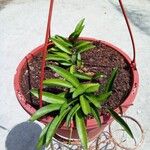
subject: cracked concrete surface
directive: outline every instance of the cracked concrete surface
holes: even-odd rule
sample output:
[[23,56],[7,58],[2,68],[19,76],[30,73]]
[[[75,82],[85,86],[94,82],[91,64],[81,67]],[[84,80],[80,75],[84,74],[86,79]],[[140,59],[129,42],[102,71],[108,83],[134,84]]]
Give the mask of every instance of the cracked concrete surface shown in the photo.
[[[41,131],[42,124],[36,123],[30,124],[26,121],[29,119],[29,115],[23,110],[16,99],[13,87],[13,80],[17,65],[27,53],[44,42],[45,30],[46,25],[49,2],[48,0],[0,0],[0,52],[1,56],[0,63],[0,96],[1,94],[0,103],[0,150],[34,150],[37,137]],[[93,1],[91,0],[57,0],[55,3],[52,24],[52,34],[58,33],[65,36],[69,34],[78,20],[85,17],[86,19],[86,26],[82,36],[88,36],[108,41],[121,48],[132,57],[132,48],[126,26],[119,8],[117,1],[107,0],[102,1],[98,0]],[[149,126],[150,118],[150,91],[149,93],[150,85],[150,64],[149,66],[150,57],[150,0],[129,0],[123,2],[128,13],[136,43],[137,55],[137,65],[140,76],[140,87],[134,104],[127,112],[127,114],[137,119],[142,125],[144,129],[145,139],[143,145],[139,150],[149,150],[150,144],[150,130]]]

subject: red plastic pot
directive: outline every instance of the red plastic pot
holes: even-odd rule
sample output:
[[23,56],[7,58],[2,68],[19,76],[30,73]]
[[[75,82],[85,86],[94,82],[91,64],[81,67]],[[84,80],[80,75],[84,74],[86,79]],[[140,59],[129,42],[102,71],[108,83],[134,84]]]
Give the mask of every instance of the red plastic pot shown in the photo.
[[[43,62],[45,61],[46,51],[49,44],[50,46],[49,40],[48,40],[50,36],[50,28],[52,12],[53,4],[54,0],[51,0],[49,12],[47,28],[45,42],[44,44],[36,48],[27,55],[20,63],[17,69],[14,80],[14,86],[16,95],[19,102],[25,111],[29,113],[31,115],[36,112],[35,108],[30,105],[27,101],[22,92],[20,83],[20,79],[21,73],[23,69],[32,58],[38,54],[38,53],[43,52],[44,56],[43,57]],[[121,54],[131,67],[132,78],[133,80],[132,84],[132,88],[128,96],[125,100],[121,105],[124,113],[127,109],[128,109],[130,105],[132,105],[136,95],[139,84],[139,79],[138,72],[136,68],[135,57],[135,47],[133,38],[131,30],[129,25],[128,20],[123,7],[122,2],[123,1],[119,0],[122,11],[127,24],[128,29],[130,34],[133,47],[133,60],[125,53],[120,49],[113,45],[107,42],[103,41],[100,42],[112,48]],[[109,118],[111,117],[109,116],[101,116],[102,124],[101,128],[98,127],[96,122],[95,119],[90,119],[86,121],[88,136],[89,140],[93,140],[96,136],[98,136],[101,131],[113,120]],[[69,136],[70,131],[66,127],[64,123],[57,131],[57,134],[59,137],[68,138]],[[47,117],[40,120],[42,123],[46,124],[52,120],[52,118],[51,117]],[[76,129],[74,128],[72,135],[73,140],[74,139],[78,139],[78,137]],[[87,38],[82,38],[85,40],[98,41],[95,39],[85,37]],[[118,107],[115,111],[119,112],[120,110]],[[44,73],[44,68],[41,75],[43,76]],[[44,67],[44,63],[42,63],[42,67],[43,69]],[[42,89],[42,85],[40,85],[40,90]],[[40,99],[40,104],[43,104],[41,103],[42,101],[40,97]],[[43,79],[41,77],[41,84]]]
[[[36,112],[35,108],[30,105],[27,101],[22,92],[20,82],[20,78],[23,68],[27,66],[27,62],[34,58],[32,57],[35,56],[39,53],[43,51],[44,47],[44,45],[42,45],[36,48],[27,55],[20,63],[17,69],[14,80],[14,86],[16,95],[19,102],[25,111],[29,113],[31,115]],[[137,70],[135,66],[131,64],[133,63],[132,62],[129,56],[122,51],[122,50],[111,44],[107,42],[103,41],[100,41],[104,44],[112,48],[121,54],[127,61],[130,65],[133,78],[133,81],[132,88],[129,95],[121,106],[123,108],[123,112],[124,112],[128,109],[130,105],[132,105],[136,95],[139,83],[139,78]],[[87,120],[87,128],[88,136],[90,140],[94,139],[99,133],[101,131],[107,126],[110,122],[111,121],[109,116],[103,116],[101,117],[102,121],[102,127],[100,128],[98,128],[95,119],[91,119]],[[58,129],[57,134],[65,137],[69,137],[69,133],[70,131],[66,128],[65,124]],[[52,120],[51,116],[46,118],[42,118],[44,119],[40,120],[42,123],[46,124]],[[76,130],[74,129],[73,131],[72,138],[77,139],[78,137]],[[83,38],[81,39],[93,41],[97,41],[96,39],[90,38]],[[116,111],[119,111],[119,109],[116,109]]]

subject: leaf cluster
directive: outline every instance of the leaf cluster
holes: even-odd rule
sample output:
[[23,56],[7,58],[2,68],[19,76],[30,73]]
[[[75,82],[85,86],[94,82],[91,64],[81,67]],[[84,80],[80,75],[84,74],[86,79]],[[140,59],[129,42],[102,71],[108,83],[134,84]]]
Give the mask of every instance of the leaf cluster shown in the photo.
[[56,61],[57,62],[62,66],[66,66],[70,67],[74,65],[79,66],[79,68],[82,64],[83,63],[81,59],[81,53],[85,52],[96,47],[89,41],[80,40],[79,42],[78,38],[80,35],[84,27],[83,22],[84,24],[84,19],[82,19],[77,25],[73,33],[70,34],[69,38],[66,38],[62,36],[58,35],[56,35],[50,38],[50,39],[55,46],[51,48],[48,49],[48,54],[46,60]]
[[[85,22],[83,18],[77,25],[73,33],[72,32],[68,39],[58,35],[55,36],[50,39],[53,42],[54,46],[48,50],[49,52],[46,59],[47,61],[51,61],[58,62],[58,65],[47,65],[53,72],[58,74],[60,76],[57,78],[47,79],[43,81],[44,86],[51,88],[54,87],[61,87],[65,89],[64,92],[58,93],[56,94],[48,92],[43,91],[42,100],[46,102],[47,105],[43,107],[36,111],[30,119],[32,121],[37,120],[49,113],[57,111],[57,114],[49,124],[45,126],[38,140],[37,149],[42,149],[43,145],[48,146],[56,132],[59,126],[65,121],[68,128],[70,127],[72,122],[74,121],[84,150],[88,150],[88,140],[85,121],[90,115],[96,120],[99,127],[101,127],[100,111],[104,104],[112,94],[113,83],[118,71],[117,67],[113,69],[110,77],[105,85],[101,85],[94,79],[100,78],[101,74],[99,73],[92,75],[88,75],[84,73],[79,72],[76,68],[81,66],[82,62],[81,57],[81,53],[85,52],[95,47],[91,42],[85,41],[78,41],[78,38],[82,31],[84,27],[83,23]],[[127,132],[133,139],[133,135],[129,127],[126,123],[113,109],[109,108],[105,108],[106,112],[110,114]],[[35,97],[39,98],[39,94],[38,89],[32,89],[31,92]],[[100,92],[100,88],[102,88],[104,92]]]

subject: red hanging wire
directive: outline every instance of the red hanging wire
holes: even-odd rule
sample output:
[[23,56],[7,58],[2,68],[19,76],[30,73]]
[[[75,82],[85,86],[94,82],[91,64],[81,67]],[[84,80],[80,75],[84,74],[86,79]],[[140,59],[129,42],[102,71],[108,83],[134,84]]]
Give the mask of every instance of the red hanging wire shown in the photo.
[[123,5],[122,0],[119,0],[120,6],[125,19],[128,29],[130,36],[132,44],[133,50],[133,58],[132,63],[135,63],[136,52],[134,40],[133,36],[129,22],[127,16]]
[[41,72],[40,85],[39,99],[40,103],[40,108],[41,108],[43,104],[42,99],[43,84],[44,76],[45,72],[44,68],[45,69],[46,62],[45,61],[47,52],[47,48],[49,43],[49,39],[51,36],[51,23],[52,13],[54,0],[50,0],[50,4],[48,18],[47,27],[45,41],[43,52],[42,64],[41,68]]

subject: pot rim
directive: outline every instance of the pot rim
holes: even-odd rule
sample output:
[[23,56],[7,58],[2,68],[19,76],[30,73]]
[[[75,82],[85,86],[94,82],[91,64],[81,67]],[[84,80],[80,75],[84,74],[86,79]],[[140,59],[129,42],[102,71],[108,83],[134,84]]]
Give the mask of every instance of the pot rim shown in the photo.
[[[122,107],[123,111],[124,112],[131,106],[134,100],[137,93],[137,92],[139,85],[139,77],[138,72],[136,68],[132,62],[131,58],[124,52],[119,48],[108,42],[102,40],[98,40],[94,38],[86,37],[81,37],[80,39],[92,41],[100,41],[101,43],[106,45],[112,48],[121,54],[126,60],[129,63],[131,70],[133,81],[131,90],[127,97],[124,101],[120,106]],[[19,64],[16,70],[16,73],[14,77],[14,88],[16,95],[17,98],[19,102],[23,108],[28,114],[32,115],[36,110],[36,109],[27,102],[26,99],[23,94],[21,90],[20,81],[20,75],[22,71],[22,69],[27,63],[27,61],[29,61],[37,54],[43,49],[44,45],[43,43],[42,45],[41,45],[34,49],[24,57],[22,61]],[[95,120],[96,119],[89,119],[88,118],[87,123],[88,128],[93,128],[98,125],[97,124]],[[46,124],[53,119],[50,116],[45,118],[44,118],[39,121],[43,123]],[[106,123],[107,125],[109,118],[105,120],[105,118],[102,118],[105,125]],[[66,128],[65,124],[63,124],[61,128],[61,129]],[[119,106],[115,111],[119,112]]]

